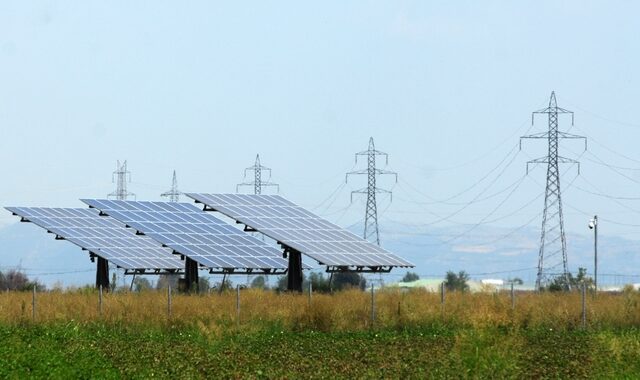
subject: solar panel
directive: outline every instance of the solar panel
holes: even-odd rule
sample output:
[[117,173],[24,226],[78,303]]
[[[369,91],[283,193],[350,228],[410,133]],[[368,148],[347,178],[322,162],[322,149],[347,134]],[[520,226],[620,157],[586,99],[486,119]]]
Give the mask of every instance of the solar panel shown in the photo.
[[206,205],[208,209],[220,212],[316,260],[323,265],[339,267],[414,267],[411,263],[389,252],[314,214],[278,195],[228,194],[208,194],[188,193],[187,196]]
[[193,204],[169,202],[129,201],[84,199],[83,202],[122,222],[179,253],[184,255],[206,267],[223,269],[227,271],[239,269],[248,270],[262,270],[268,273],[274,270],[286,270],[288,266],[280,251],[224,222],[209,214],[205,213]]
[[95,254],[122,268],[129,270],[165,270],[177,273],[185,265],[170,249],[162,247],[159,243],[147,237],[141,236],[136,236],[135,232],[126,228],[123,224],[112,218],[99,216],[98,212],[94,210],[79,208],[6,207],[7,210],[38,226]]

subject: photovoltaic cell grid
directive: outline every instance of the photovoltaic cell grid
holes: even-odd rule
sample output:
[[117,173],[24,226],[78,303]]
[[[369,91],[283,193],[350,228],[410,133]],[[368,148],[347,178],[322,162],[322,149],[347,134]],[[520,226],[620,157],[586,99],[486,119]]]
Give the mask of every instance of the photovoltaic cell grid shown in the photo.
[[179,253],[187,256],[205,267],[227,269],[259,269],[263,270],[280,269],[287,269],[288,263],[282,256],[280,251],[201,210],[193,204],[170,202],[159,202],[82,199],[83,202],[122,222]]
[[179,257],[173,255],[171,250],[163,247],[157,242],[147,237],[137,236],[133,230],[127,228],[121,223],[112,218],[99,216],[96,210],[80,208],[7,207],[6,209],[28,221],[33,223],[97,255],[122,268],[133,270],[147,269],[176,271],[184,267]]
[[355,266],[376,267],[380,266],[395,267],[414,267],[411,263],[393,254],[310,212],[278,195],[228,194],[210,194],[188,193],[187,196],[205,205],[263,233],[268,236],[316,260],[322,265],[335,266]]

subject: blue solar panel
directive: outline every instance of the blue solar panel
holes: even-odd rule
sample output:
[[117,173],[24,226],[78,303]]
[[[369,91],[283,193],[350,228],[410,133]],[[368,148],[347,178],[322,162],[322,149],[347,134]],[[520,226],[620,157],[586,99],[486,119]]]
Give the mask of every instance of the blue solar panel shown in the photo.
[[99,216],[97,211],[89,209],[65,208],[13,207],[7,207],[6,209],[28,221],[105,259],[123,269],[136,270],[160,270],[177,271],[185,266],[178,256],[172,254],[172,250],[164,247],[154,240],[144,236],[137,236],[133,230],[126,228],[123,224],[112,218]]
[[204,204],[210,209],[217,211],[270,237],[316,260],[322,265],[333,266],[380,267],[414,267],[411,263],[393,254],[310,212],[278,195],[230,194],[210,194],[188,193],[186,195],[200,203]]
[[193,204],[168,202],[122,201],[112,200],[82,199],[83,202],[120,221],[181,254],[187,256],[201,265],[209,268],[232,269],[256,269],[261,270],[286,269],[288,264],[280,251],[224,222],[209,214],[203,212]]

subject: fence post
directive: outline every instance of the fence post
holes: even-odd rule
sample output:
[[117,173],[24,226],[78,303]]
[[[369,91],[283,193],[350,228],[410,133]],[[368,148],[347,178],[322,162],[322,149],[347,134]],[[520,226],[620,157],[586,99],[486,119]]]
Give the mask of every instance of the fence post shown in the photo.
[[515,308],[515,297],[514,288],[514,284],[515,283],[511,282],[510,287],[511,305],[512,310],[516,309]]
[[375,285],[371,284],[371,317],[372,327],[375,320],[375,301],[374,286]]
[[99,287],[99,314],[100,318],[102,316],[103,306],[103,288],[101,284]]
[[582,297],[582,328],[586,330],[586,283],[583,282],[581,291]]
[[168,288],[167,297],[168,295],[167,304],[167,315],[169,319],[171,318],[172,314],[172,290],[171,285],[172,284],[168,283]]
[[35,322],[36,316],[36,289],[38,287],[34,284],[33,288],[32,299],[32,318]]
[[440,289],[441,291],[441,313],[444,318],[445,304],[445,292],[446,294],[445,282],[442,282],[441,285]]
[[239,327],[240,323],[240,287],[239,283],[236,287],[236,300],[237,318],[237,324]]

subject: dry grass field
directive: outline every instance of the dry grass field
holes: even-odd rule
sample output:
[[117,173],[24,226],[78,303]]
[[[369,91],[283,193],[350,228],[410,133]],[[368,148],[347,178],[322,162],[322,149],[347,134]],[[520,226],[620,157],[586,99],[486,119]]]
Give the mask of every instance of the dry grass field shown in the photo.
[[[404,291],[390,288],[375,291],[375,321],[371,317],[371,292],[357,290],[345,291],[332,294],[313,294],[310,301],[307,294],[279,293],[255,289],[243,289],[240,293],[240,309],[238,313],[235,289],[222,294],[188,295],[173,293],[169,316],[167,291],[148,291],[140,293],[104,293],[101,313],[97,291],[87,290],[72,292],[45,292],[36,294],[36,313],[33,319],[32,294],[27,292],[0,292],[0,323],[9,324],[33,320],[37,323],[74,321],[81,322],[103,321],[161,326],[176,321],[189,325],[199,326],[209,332],[214,333],[229,329],[252,331],[275,325],[290,331],[318,331],[329,332],[360,331],[375,328],[402,328],[444,323],[452,325],[475,327],[507,326],[513,328],[546,327],[560,329],[573,329],[581,326],[581,293],[517,293],[513,309],[509,292],[493,293],[447,293],[444,307],[439,300],[441,295],[419,290]],[[620,294],[587,295],[587,324],[589,328],[619,328],[640,326],[640,292],[628,292]]]

